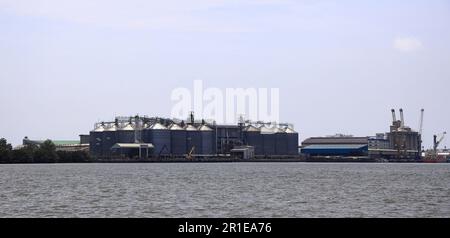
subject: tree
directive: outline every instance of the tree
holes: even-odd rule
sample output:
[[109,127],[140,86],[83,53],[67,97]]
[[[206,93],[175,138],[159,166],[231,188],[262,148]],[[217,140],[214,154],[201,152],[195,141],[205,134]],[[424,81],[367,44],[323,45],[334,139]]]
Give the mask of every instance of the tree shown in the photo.
[[5,138],[1,138],[0,141],[0,162],[10,162],[11,158],[11,154],[12,148],[11,144],[8,144],[6,139]]
[[56,152],[56,147],[54,143],[50,140],[46,140],[41,144],[39,148],[34,154],[34,162],[50,163],[54,163],[58,161],[58,155]]
[[12,162],[17,163],[33,163],[34,161],[34,155],[38,149],[38,146],[33,144],[28,144],[30,145],[25,145],[24,147],[12,151]]

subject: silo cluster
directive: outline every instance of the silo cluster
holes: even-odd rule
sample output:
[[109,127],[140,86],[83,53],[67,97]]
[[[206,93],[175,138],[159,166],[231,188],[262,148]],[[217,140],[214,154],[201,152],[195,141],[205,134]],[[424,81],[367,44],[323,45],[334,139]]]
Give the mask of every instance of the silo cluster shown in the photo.
[[268,124],[269,125],[262,124],[260,125],[249,125],[245,127],[243,135],[244,137],[244,144],[254,147],[255,151],[255,155],[259,156],[288,155],[293,156],[298,155],[298,133],[291,128],[287,126],[283,126]]
[[233,147],[243,145],[253,146],[257,156],[289,155],[294,155],[298,154],[298,134],[291,127],[276,125],[268,123],[264,124],[239,123],[238,125],[217,125],[214,123],[206,123],[203,119],[201,122],[192,120],[188,123],[162,118],[132,117],[120,117],[112,122],[105,122],[97,123],[94,129],[90,133],[90,151],[92,155],[101,156],[108,156],[114,153],[113,148],[121,147],[132,148],[136,148],[140,145],[150,145],[149,156],[159,157],[160,156],[168,156],[181,157],[189,154],[205,156],[213,156],[217,154],[228,154]]

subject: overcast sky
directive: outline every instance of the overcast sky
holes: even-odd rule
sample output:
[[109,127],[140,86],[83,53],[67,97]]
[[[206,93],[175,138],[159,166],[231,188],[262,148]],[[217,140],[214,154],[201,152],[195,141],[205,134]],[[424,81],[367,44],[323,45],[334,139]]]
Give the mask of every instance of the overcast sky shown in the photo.
[[[202,79],[205,87],[232,88],[240,87],[247,88],[275,87],[280,89],[281,120],[294,123],[301,140],[311,136],[319,136],[340,133],[362,136],[388,131],[391,120],[390,108],[404,108],[407,125],[417,130],[420,109],[425,107],[424,133],[426,146],[431,145],[432,134],[450,130],[449,90],[450,82],[450,1],[425,0],[421,1],[356,1],[222,0],[166,1],[56,0],[0,0],[0,137],[4,137],[17,146],[25,135],[34,139],[77,139],[79,134],[89,132],[96,121],[113,119],[117,115],[130,115],[169,116],[174,103],[170,99],[171,90],[178,87],[192,88],[194,79]],[[450,145],[449,138],[442,145]]]

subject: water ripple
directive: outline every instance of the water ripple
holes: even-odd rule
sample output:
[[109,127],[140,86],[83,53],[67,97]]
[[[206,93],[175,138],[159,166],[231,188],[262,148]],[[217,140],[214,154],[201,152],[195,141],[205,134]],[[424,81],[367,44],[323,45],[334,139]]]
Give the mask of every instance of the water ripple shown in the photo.
[[450,164],[373,164],[251,163],[177,164],[74,164],[0,165],[0,217],[450,217]]

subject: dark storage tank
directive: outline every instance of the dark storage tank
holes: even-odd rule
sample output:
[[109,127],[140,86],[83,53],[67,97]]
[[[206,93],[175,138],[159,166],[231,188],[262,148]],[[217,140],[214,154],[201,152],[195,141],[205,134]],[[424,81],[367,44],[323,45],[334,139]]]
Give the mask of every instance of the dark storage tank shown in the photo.
[[298,137],[298,133],[296,132],[291,128],[287,128],[286,127],[285,132],[287,136],[287,145],[288,155],[298,155],[299,153],[298,148],[299,144]]
[[117,133],[117,143],[134,143],[135,141],[135,131],[133,126],[131,123],[127,123],[126,125],[120,128],[118,128]]
[[151,125],[146,123],[145,123],[142,130],[141,134],[141,138],[143,143],[152,143],[151,140],[152,142],[151,134],[149,129]]
[[185,128],[186,132],[186,136],[187,150],[188,153],[194,148],[193,154],[201,154],[202,152],[202,140],[200,132],[197,128],[192,125],[187,125]]
[[149,142],[153,144],[154,148],[153,153],[154,151],[154,156],[166,155],[170,155],[171,151],[171,134],[169,129],[163,125],[157,122],[156,122],[148,128],[147,133],[149,133],[151,142]]
[[103,137],[102,152],[103,155],[110,155],[111,153],[111,147],[115,144],[117,143],[117,126],[114,124],[112,124],[107,127],[106,127],[103,133]]
[[89,144],[90,154],[95,156],[99,156],[102,155],[103,134],[104,128],[104,124],[100,124],[102,125],[98,125],[94,130],[90,132],[89,140]]
[[173,124],[169,126],[171,141],[171,153],[176,156],[179,155],[183,155],[187,153],[186,136],[186,130],[184,129],[180,126],[174,123],[175,124]]
[[198,128],[198,129],[201,135],[201,142],[202,140],[201,147],[201,151],[197,152],[200,154],[207,155],[212,155],[214,152],[214,132],[211,128],[206,125],[203,125]]
[[288,155],[288,136],[286,132],[285,134],[285,131],[279,128],[277,128],[277,131],[275,135],[276,137],[276,155]]
[[244,142],[246,145],[253,146],[255,150],[255,155],[263,155],[264,153],[264,148],[262,136],[260,132],[259,128],[253,127],[255,126],[249,125],[251,126],[247,126],[244,130]]
[[260,128],[262,136],[263,142],[263,154],[268,156],[277,154],[276,153],[276,133],[275,133],[273,128],[269,128],[264,126]]

